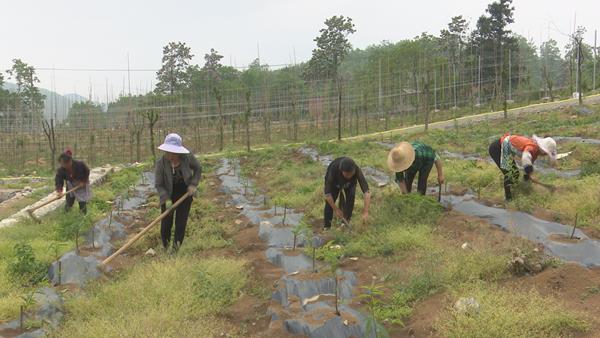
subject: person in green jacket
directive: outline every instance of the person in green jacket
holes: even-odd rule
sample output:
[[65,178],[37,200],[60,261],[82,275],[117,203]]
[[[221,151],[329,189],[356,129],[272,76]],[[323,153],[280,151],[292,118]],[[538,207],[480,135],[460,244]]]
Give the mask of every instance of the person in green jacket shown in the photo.
[[417,186],[417,190],[420,194],[425,195],[427,188],[427,182],[430,172],[434,165],[437,169],[438,181],[440,185],[445,181],[441,159],[431,147],[418,141],[410,142],[402,142],[393,147],[389,153],[387,162],[390,170],[395,172],[396,180],[400,188],[403,193],[410,193],[412,189],[413,181],[418,172],[419,175]]

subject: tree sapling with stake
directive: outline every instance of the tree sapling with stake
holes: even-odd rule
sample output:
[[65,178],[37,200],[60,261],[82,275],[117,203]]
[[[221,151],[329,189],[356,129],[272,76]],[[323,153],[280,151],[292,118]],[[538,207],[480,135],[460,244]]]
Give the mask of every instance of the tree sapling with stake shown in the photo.
[[340,259],[343,253],[342,251],[342,247],[333,243],[333,241],[327,244],[320,250],[324,260],[329,266],[330,272],[334,278],[335,284],[335,315],[340,316],[341,314],[339,310],[339,295],[338,286],[339,280],[337,272],[340,264]]

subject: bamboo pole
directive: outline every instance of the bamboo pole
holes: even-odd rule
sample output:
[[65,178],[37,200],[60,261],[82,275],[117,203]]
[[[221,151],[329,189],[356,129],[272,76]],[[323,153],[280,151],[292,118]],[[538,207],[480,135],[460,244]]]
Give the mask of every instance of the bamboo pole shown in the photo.
[[115,258],[126,250],[134,243],[146,234],[150,230],[160,221],[166,217],[178,206],[191,194],[187,192],[169,208],[162,213],[154,220],[143,229],[139,233],[133,237],[118,250],[110,256],[105,259],[101,264],[101,266],[105,266],[109,263]]

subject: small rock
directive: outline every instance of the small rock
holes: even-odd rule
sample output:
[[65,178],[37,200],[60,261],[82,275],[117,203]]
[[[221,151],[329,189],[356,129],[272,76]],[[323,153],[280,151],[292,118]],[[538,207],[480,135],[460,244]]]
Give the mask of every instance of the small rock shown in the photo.
[[290,273],[289,272],[288,276],[292,276],[296,275],[300,273],[299,271],[295,271]]
[[236,206],[236,209],[241,210],[245,209],[244,208],[244,206],[243,205],[240,205]]
[[349,324],[348,320],[344,320],[343,323],[345,326],[348,326]]
[[357,261],[360,259],[357,257],[350,257],[349,259],[353,261]]
[[466,242],[462,244],[461,247],[463,250],[467,249],[469,246],[467,242]]
[[542,265],[539,263],[535,264],[534,264],[532,268],[534,273],[540,273],[543,269]]
[[155,250],[151,248],[147,250],[144,255],[147,256],[154,257],[156,254]]
[[479,312],[480,304],[473,298],[466,298],[462,297],[454,304],[454,308],[457,312],[462,313],[477,313]]
[[236,221],[235,219],[235,224],[237,225],[241,225],[243,222],[241,220],[237,219]]

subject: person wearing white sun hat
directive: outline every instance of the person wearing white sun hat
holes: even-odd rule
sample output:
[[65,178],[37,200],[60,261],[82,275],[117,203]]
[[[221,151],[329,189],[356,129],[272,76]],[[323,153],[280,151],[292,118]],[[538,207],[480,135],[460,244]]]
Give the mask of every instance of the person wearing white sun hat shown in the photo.
[[[195,193],[201,177],[201,165],[194,155],[187,149],[183,145],[182,139],[178,134],[172,133],[166,136],[164,143],[159,146],[158,149],[164,151],[164,155],[157,160],[155,170],[155,186],[159,194],[160,200],[161,212],[166,211],[166,203],[169,198],[174,203],[188,191],[192,196]],[[163,246],[167,249],[171,238],[171,232],[173,225],[173,218],[175,218],[175,230],[173,246],[176,251],[181,245],[185,235],[185,230],[193,197],[189,196],[186,200],[179,205],[176,209],[161,221],[161,235]]]
[[520,175],[519,170],[515,162],[516,157],[521,163],[525,172],[524,177],[525,181],[530,181],[545,187],[551,190],[555,190],[554,186],[540,182],[533,174],[534,169],[533,164],[539,156],[548,156],[552,165],[555,165],[557,160],[557,146],[555,140],[550,137],[541,138],[535,135],[530,138],[518,135],[512,135],[508,133],[499,139],[492,142],[489,147],[489,154],[502,172],[504,176],[505,199],[509,202],[512,198],[511,186],[517,182]]

